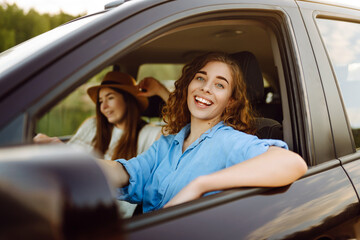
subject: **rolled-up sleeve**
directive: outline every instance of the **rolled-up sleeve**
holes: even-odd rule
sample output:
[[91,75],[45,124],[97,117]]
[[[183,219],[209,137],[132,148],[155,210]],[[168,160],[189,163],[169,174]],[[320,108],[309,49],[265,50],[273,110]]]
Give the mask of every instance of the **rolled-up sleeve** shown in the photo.
[[151,175],[156,164],[157,146],[159,142],[155,142],[148,150],[141,154],[129,160],[121,159],[115,160],[122,164],[125,168],[130,176],[129,181],[129,185],[125,187],[120,189],[120,193],[118,197],[120,200],[124,200],[128,201],[132,203],[141,203],[143,199],[143,191],[146,184]]
[[247,146],[247,151],[245,157],[247,159],[249,159],[257,156],[261,154],[266,152],[270,146],[275,146],[280,147],[286,149],[288,149],[288,147],[286,143],[280,140],[266,139],[258,139],[256,136],[251,143],[250,142],[248,148]]
[[233,165],[255,157],[266,152],[269,148],[271,146],[275,146],[280,147],[285,149],[289,149],[287,145],[284,141],[271,139],[260,139],[255,136],[251,135],[247,135],[242,137],[241,141],[237,141],[234,145],[232,149],[226,165],[228,167]]

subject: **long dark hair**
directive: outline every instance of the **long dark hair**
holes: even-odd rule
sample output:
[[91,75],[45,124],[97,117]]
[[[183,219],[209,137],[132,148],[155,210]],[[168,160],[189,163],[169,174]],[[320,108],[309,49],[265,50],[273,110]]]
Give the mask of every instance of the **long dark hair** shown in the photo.
[[[112,156],[112,160],[121,158],[125,159],[129,159],[137,155],[137,141],[139,133],[142,127],[147,123],[141,119],[141,112],[140,107],[135,98],[130,94],[124,91],[114,88],[110,88],[123,95],[126,107],[125,113],[123,117],[125,122],[122,136],[120,138]],[[108,122],[107,118],[101,113],[100,108],[99,98],[97,98],[96,107],[96,134],[93,140],[94,148],[104,155],[108,149],[111,139],[114,126],[113,124]]]
[[241,70],[236,61],[227,54],[220,52],[211,52],[198,57],[184,67],[182,71],[182,75],[175,83],[175,90],[171,93],[167,102],[162,111],[163,119],[166,124],[162,130],[163,134],[177,134],[184,126],[190,122],[190,112],[187,103],[187,98],[188,86],[193,79],[196,73],[208,63],[211,62],[221,62],[227,64],[231,70],[232,78],[233,76],[234,87],[232,97],[234,100],[232,104],[222,113],[221,119],[226,124],[238,130],[248,133],[253,134],[255,133],[254,120],[250,104],[246,96],[246,87]]

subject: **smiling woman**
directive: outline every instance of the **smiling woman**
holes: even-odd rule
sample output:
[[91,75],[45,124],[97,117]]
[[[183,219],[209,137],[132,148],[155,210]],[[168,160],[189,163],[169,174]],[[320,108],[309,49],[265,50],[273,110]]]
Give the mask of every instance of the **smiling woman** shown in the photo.
[[[92,117],[85,121],[67,143],[73,146],[78,146],[87,151],[94,153],[99,157],[108,160],[112,160],[120,158],[129,159],[147,150],[151,145],[160,135],[160,127],[150,125],[141,119],[141,114],[148,106],[148,101],[146,97],[140,96],[135,79],[126,73],[111,71],[106,74],[100,85],[91,87],[87,91],[88,95],[96,105],[96,118]],[[44,134],[37,134],[33,139],[35,143],[63,143],[58,137],[49,137]],[[119,202],[120,209],[122,216],[127,217],[131,216],[135,209],[136,205],[123,202]],[[152,84],[147,85],[148,92],[156,94],[164,91],[160,91],[153,90],[154,86],[162,90],[166,89],[154,79],[151,79]]]
[[206,121],[212,126],[217,124],[220,120],[223,111],[230,106],[232,101],[231,97],[233,90],[234,83],[232,82],[232,78],[227,64],[220,62],[209,62],[206,66],[197,73],[191,82],[188,87],[187,102],[189,110],[191,113],[191,120],[192,124],[195,120]]
[[[148,106],[148,100],[145,96],[140,96],[135,79],[128,74],[114,71],[110,71],[105,75],[100,85],[90,87],[87,91],[90,98],[96,105],[96,118],[92,117],[85,121],[67,143],[73,145],[77,145],[89,152],[93,152],[102,158],[109,160],[121,158],[129,159],[141,153],[150,147],[150,145],[160,136],[160,127],[152,126],[141,119],[141,114]],[[159,94],[167,96],[167,90],[159,83],[154,79],[150,79],[153,84],[149,84],[146,88],[150,94],[149,96]],[[38,134],[33,139],[35,143],[47,143],[56,142],[61,143],[60,139],[56,137],[49,137],[43,134]]]
[[[262,140],[248,133],[253,130],[249,105],[246,96],[246,88],[241,76],[238,63],[228,55],[224,53],[208,53],[196,58],[184,67],[182,76],[175,83],[175,90],[171,93],[168,101],[163,111],[165,124],[163,132],[170,135],[163,136],[151,146],[149,150],[142,154],[129,160],[120,159],[115,162],[100,161],[103,166],[108,169],[116,185],[123,187],[120,199],[135,203],[142,203],[144,213],[158,209],[175,205],[199,198],[204,194],[235,187],[252,186],[281,186],[289,184],[303,175],[307,168],[304,160],[298,155],[287,150],[287,146],[285,142],[278,140]],[[238,118],[239,112],[247,116]]]

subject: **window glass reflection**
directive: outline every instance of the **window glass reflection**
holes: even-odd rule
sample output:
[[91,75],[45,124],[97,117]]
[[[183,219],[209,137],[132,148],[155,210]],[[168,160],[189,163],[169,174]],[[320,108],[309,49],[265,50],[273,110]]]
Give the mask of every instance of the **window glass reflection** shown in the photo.
[[318,26],[332,63],[341,92],[351,126],[357,149],[360,148],[360,25],[356,23],[323,19],[317,19]]

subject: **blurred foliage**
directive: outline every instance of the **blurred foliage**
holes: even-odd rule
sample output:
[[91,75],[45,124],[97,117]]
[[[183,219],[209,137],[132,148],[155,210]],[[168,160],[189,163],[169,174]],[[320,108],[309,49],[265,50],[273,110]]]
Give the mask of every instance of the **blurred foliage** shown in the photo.
[[73,19],[80,17],[82,15],[74,16],[61,12],[55,15],[47,14],[41,14],[34,10],[35,9],[30,9],[27,13],[15,4],[4,3],[0,5],[0,53],[18,44],[56,27]]
[[92,86],[99,84],[107,72],[111,71],[113,67],[108,67],[103,70],[90,79],[75,90],[43,116],[41,118],[37,123],[36,132],[39,133],[44,133],[50,136],[62,136],[71,135],[75,133],[75,132],[84,120],[92,116],[95,116],[95,105],[87,94],[87,89]]
[[360,129],[352,129],[354,139],[355,143],[357,149],[360,149]]

